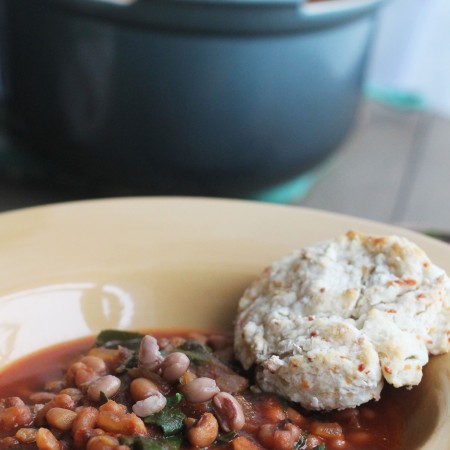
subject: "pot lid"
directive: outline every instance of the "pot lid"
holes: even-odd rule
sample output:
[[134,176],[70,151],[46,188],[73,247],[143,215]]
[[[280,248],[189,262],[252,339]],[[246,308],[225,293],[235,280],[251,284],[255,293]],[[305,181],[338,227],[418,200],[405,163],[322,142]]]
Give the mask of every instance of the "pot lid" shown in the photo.
[[372,13],[388,0],[326,0],[311,2],[304,0],[39,0],[63,11],[81,14],[116,22],[175,31],[216,32],[228,34],[264,34],[286,32],[294,32],[333,27],[345,22],[351,21]]

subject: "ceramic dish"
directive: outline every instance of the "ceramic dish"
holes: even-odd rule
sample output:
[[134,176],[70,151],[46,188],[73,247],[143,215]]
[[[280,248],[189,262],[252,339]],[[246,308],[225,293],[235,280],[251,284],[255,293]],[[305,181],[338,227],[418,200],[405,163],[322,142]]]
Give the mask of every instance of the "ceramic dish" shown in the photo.
[[[409,231],[359,219],[306,209],[238,201],[176,198],[141,198],[82,202],[34,208],[1,214],[0,222],[0,368],[28,353],[54,343],[96,333],[105,328],[143,329],[160,328],[230,329],[239,295],[265,265],[295,248],[336,236],[350,229],[379,234],[401,234],[413,240],[427,251],[433,261],[450,272],[450,246]],[[450,356],[433,357],[426,367],[424,379],[417,389],[399,392],[399,399],[404,405],[406,424],[404,449],[450,450]]]

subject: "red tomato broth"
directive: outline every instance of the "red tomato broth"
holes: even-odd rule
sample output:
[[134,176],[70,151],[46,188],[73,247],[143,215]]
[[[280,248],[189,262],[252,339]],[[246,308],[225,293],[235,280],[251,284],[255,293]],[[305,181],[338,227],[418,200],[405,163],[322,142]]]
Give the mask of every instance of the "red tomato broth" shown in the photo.
[[[251,437],[253,447],[238,441],[221,444],[220,448],[228,450],[254,450],[265,448],[259,440],[258,433],[263,424],[272,424],[278,429],[291,422],[306,430],[318,430],[323,433],[333,433],[333,429],[322,429],[330,424],[339,424],[345,437],[345,446],[335,444],[333,440],[323,439],[327,450],[400,450],[403,424],[400,406],[396,403],[394,387],[386,386],[383,391],[380,402],[370,402],[355,409],[320,413],[312,413],[304,410],[296,405],[278,399],[274,394],[254,393],[248,390],[241,395],[236,396],[243,405],[246,415],[246,423],[242,431],[243,436]],[[0,372],[0,399],[10,397],[22,397],[25,401],[32,392],[42,391],[47,382],[63,378],[65,371],[72,361],[88,351],[92,346],[95,338],[89,337],[56,345],[39,351],[15,361]],[[178,336],[187,337],[190,332],[172,332],[152,331],[148,333],[158,338]],[[198,416],[204,412],[204,406],[190,406],[185,409]],[[0,421],[0,438],[11,435],[11,431],[3,430]],[[28,445],[18,448],[33,449],[38,447]],[[18,447],[4,447],[0,442],[0,449]],[[302,446],[296,449],[301,450],[308,447]],[[211,448],[220,446],[214,444]]]

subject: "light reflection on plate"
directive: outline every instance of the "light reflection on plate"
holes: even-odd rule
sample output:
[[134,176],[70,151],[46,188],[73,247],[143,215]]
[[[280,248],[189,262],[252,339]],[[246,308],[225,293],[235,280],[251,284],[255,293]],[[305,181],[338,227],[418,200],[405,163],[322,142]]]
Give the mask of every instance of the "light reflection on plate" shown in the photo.
[[[98,330],[108,328],[126,328],[131,325],[134,314],[134,303],[131,295],[119,287],[112,285],[106,285],[100,286],[94,283],[67,283],[40,287],[5,296],[0,298],[0,317],[9,319],[0,321],[0,360],[3,364],[50,344],[73,339],[82,336],[95,334]],[[40,312],[37,315],[35,307],[38,303]]]

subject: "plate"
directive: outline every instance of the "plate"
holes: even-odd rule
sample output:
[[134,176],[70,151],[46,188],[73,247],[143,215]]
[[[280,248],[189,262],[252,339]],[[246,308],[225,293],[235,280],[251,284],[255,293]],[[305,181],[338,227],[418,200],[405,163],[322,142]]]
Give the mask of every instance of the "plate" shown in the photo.
[[[142,329],[226,329],[231,327],[238,299],[245,288],[270,262],[302,246],[335,237],[351,229],[380,235],[399,234],[410,238],[425,250],[433,261],[450,272],[450,246],[414,232],[357,218],[308,209],[244,201],[208,199],[154,197],[75,202],[21,210],[0,214],[0,368],[33,351],[58,342],[96,333],[105,328]],[[401,393],[407,425],[404,449],[450,449],[450,356],[432,357],[426,368],[424,379],[419,387]]]

